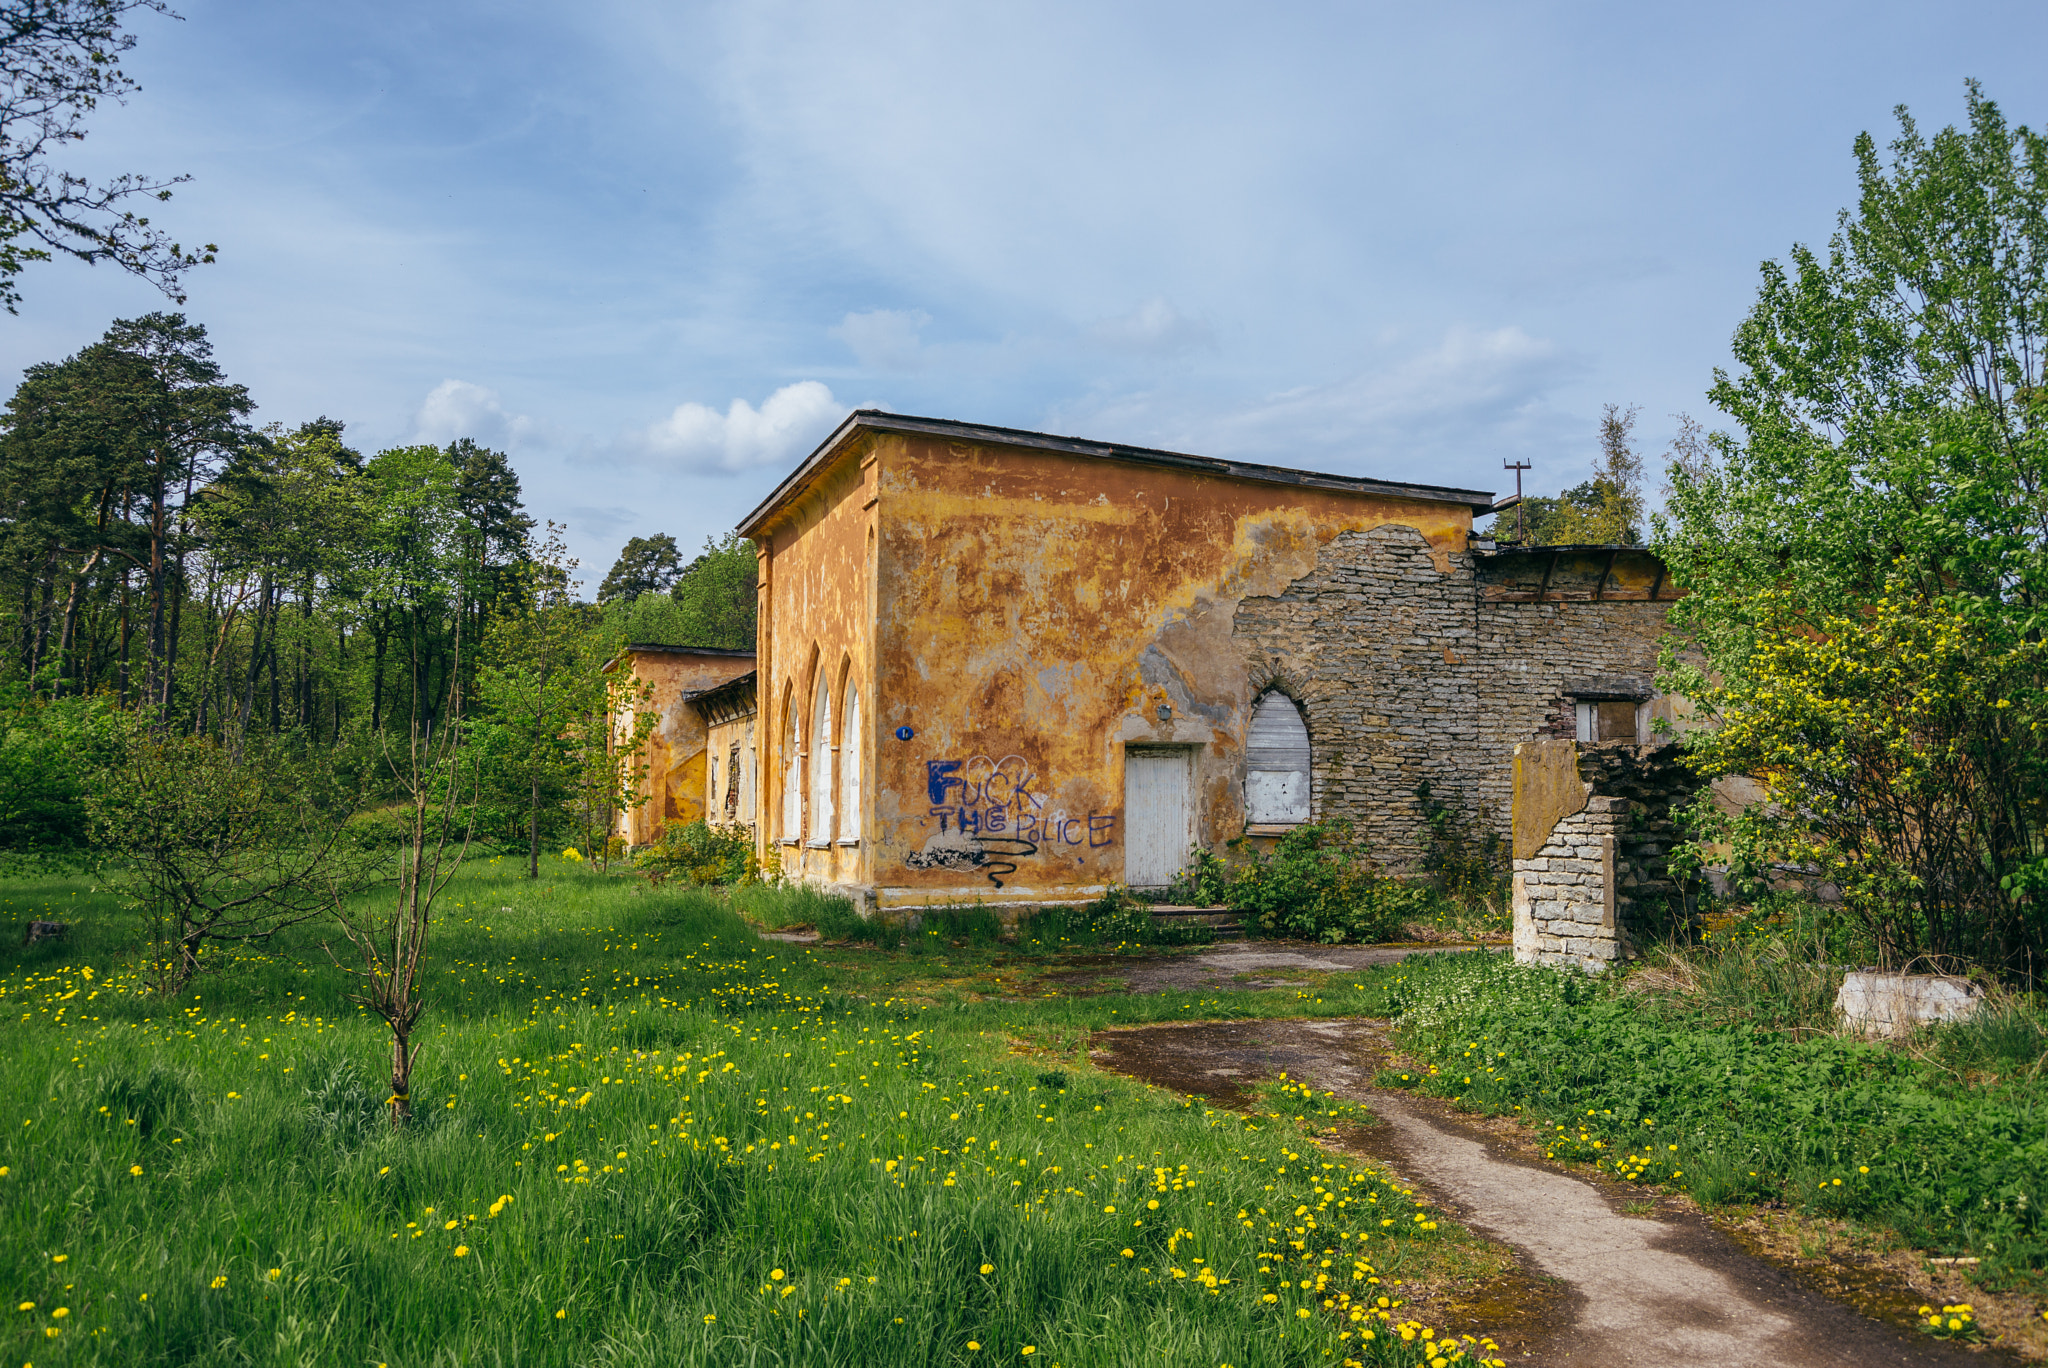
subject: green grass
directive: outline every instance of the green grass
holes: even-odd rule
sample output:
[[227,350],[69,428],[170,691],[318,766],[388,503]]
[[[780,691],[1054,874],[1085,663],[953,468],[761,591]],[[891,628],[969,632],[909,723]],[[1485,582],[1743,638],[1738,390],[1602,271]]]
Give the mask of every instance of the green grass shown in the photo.
[[1223,1015],[1338,1015],[1369,996],[1346,983],[1203,1000],[1187,995],[1013,1001],[975,987],[1018,950],[969,944],[921,954],[764,943],[715,895],[649,887],[551,861],[534,883],[491,861],[471,865],[443,897],[413,1096],[422,1119],[398,1133],[385,1120],[388,1044],[381,1026],[353,1004],[314,927],[284,934],[168,1001],[139,991],[132,920],[82,882],[9,886],[4,911],[74,922],[69,942],[7,951],[0,964],[0,1260],[11,1299],[2,1351],[34,1364],[839,1364],[1286,1365],[1426,1362],[1425,1341],[1402,1338],[1397,1280],[1443,1237],[1390,1179],[1310,1145],[1303,1126],[1329,1120],[1327,1099],[1301,1098],[1299,1120],[1222,1112],[1088,1068],[1079,1048],[1102,1025]]
[[2011,1001],[1971,1023],[1931,1030],[1901,1045],[1865,1042],[1832,1031],[1832,995],[1840,976],[1793,946],[1752,944],[1650,964],[1608,982],[1518,965],[1499,955],[1448,956],[1376,970],[1365,980],[1375,1014],[1400,1016],[1397,1038],[1421,1062],[1408,1075],[1383,1076],[1382,1083],[1423,1088],[1474,1110],[1517,1113],[1540,1129],[1554,1158],[1583,1161],[1629,1180],[1686,1191],[1704,1202],[1781,1203],[1816,1214],[1885,1225],[1935,1254],[1975,1256],[1992,1284],[2040,1284],[2048,1267],[2048,1087],[2043,1084],[2039,1013]]

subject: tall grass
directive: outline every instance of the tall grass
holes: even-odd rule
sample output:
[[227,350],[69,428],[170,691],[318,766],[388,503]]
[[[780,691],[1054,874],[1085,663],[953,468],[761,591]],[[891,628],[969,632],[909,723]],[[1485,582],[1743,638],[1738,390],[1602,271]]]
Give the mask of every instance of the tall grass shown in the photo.
[[1011,1052],[1010,1034],[1054,1019],[846,995],[808,949],[762,943],[716,894],[658,891],[553,864],[537,883],[468,870],[446,895],[410,1129],[395,1133],[384,1116],[382,1026],[351,1004],[313,937],[283,938],[171,1002],[145,995],[119,948],[133,928],[81,889],[78,939],[0,960],[0,1082],[18,1114],[0,1113],[0,1270],[15,1301],[4,1348],[36,1364],[456,1363],[1270,1365],[1423,1361],[1398,1332],[1399,1306],[1344,1320],[1351,1294],[1396,1276],[1421,1230],[1411,1197],[1381,1175],[1312,1150],[1291,1127],[1218,1113],[1122,1079],[1079,1070],[1048,1086],[1044,1059]]

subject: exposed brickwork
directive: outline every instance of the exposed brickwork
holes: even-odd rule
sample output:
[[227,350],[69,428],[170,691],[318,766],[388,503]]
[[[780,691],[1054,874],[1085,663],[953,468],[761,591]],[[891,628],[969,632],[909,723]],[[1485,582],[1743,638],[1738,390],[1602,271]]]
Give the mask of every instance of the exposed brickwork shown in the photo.
[[1628,801],[1613,797],[1593,797],[1583,811],[1561,818],[1536,856],[1513,862],[1514,953],[1519,962],[1573,965],[1597,973],[1624,955],[1624,940],[1612,887],[1620,860],[1619,846],[1628,826]]
[[1697,791],[1698,782],[1677,746],[1667,744],[1642,747],[1623,745],[1582,746],[1577,749],[1577,772],[1589,795],[1583,811],[1561,818],[1533,857],[1513,861],[1514,948],[1518,960],[1530,963],[1574,964],[1595,972],[1635,951],[1632,929],[1649,925],[1654,903],[1675,898],[1682,892],[1668,868],[1670,847],[1681,837],[1671,811]]
[[1598,562],[1600,581],[1555,579],[1547,602],[1504,601],[1481,594],[1495,564],[1482,553],[1433,553],[1419,532],[1406,526],[1342,533],[1321,549],[1314,570],[1274,596],[1244,598],[1232,626],[1252,679],[1280,678],[1303,704],[1311,736],[1313,809],[1319,818],[1349,817],[1391,865],[1412,868],[1424,854],[1422,816],[1415,790],[1426,779],[1435,797],[1478,814],[1505,833],[1509,809],[1510,763],[1514,745],[1535,735],[1573,735],[1576,720],[1566,683],[1590,677],[1650,679],[1669,602],[1592,599],[1609,582],[1612,558]]
[[1620,840],[1621,866],[1617,894],[1619,914],[1624,931],[1647,920],[1651,909],[1646,904],[1678,898],[1682,890],[1668,869],[1669,852],[1683,836],[1671,812],[1696,794],[1700,782],[1685,760],[1685,752],[1677,745],[1663,744],[1642,747],[1619,745],[1580,746],[1578,764],[1580,776],[1593,794],[1624,799],[1630,818]]

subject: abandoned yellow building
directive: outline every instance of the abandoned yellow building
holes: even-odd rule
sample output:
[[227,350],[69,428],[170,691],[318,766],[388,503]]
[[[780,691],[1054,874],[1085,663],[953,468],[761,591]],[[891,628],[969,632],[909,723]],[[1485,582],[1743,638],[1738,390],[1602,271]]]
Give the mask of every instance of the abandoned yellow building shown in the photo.
[[[884,909],[949,901],[1034,902],[1092,898],[1110,885],[1163,886],[1198,847],[1281,833],[1310,820],[1347,817],[1393,867],[1417,864],[1427,842],[1422,790],[1505,832],[1512,747],[1535,735],[1638,740],[1660,707],[1650,681],[1671,589],[1656,558],[1631,547],[1500,549],[1473,535],[1473,519],[1498,507],[1490,492],[1310,472],[866,410],[854,413],[739,525],[759,556],[759,641],[753,676],[702,683],[675,696],[714,737],[699,777],[704,811],[752,826],[759,851],[790,874]],[[670,768],[652,782],[688,784]]]
[[619,832],[631,846],[650,843],[657,838],[668,821],[721,820],[721,811],[706,804],[710,762],[712,737],[702,709],[692,705],[692,698],[753,670],[753,652],[703,647],[629,646],[625,662],[645,693],[615,724],[627,738],[636,730],[636,718],[650,712],[654,715],[635,768],[643,770],[638,787],[642,801],[621,810]]

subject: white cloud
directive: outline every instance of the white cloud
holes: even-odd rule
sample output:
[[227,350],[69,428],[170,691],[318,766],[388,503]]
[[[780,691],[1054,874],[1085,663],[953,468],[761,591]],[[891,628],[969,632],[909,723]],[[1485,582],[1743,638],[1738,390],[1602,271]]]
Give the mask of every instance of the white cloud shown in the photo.
[[848,411],[821,381],[800,381],[779,388],[757,409],[743,399],[734,399],[724,413],[698,403],[681,404],[666,418],[628,437],[624,444],[646,458],[671,461],[687,469],[713,473],[735,473],[784,463],[810,450]]
[[861,313],[848,313],[840,324],[830,330],[831,334],[845,343],[862,367],[870,370],[904,372],[916,370],[922,361],[920,331],[932,321],[926,312],[877,309]]
[[514,450],[539,435],[540,425],[528,415],[508,413],[497,390],[455,379],[445,379],[430,392],[415,415],[414,441],[443,445],[465,436],[488,446]]
[[1166,356],[1202,347],[1214,347],[1214,332],[1205,320],[1184,314],[1162,296],[1144,302],[1128,314],[1099,321],[1090,331],[1097,341],[1115,350],[1145,355]]

